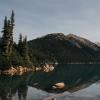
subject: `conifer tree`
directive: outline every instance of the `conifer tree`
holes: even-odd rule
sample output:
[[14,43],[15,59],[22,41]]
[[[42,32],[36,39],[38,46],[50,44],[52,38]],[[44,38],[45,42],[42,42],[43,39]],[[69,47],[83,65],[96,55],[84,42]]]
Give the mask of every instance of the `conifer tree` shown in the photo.
[[20,32],[18,44],[18,48],[19,52],[21,55],[22,56],[23,44],[23,38],[21,33]]
[[[7,16],[5,16],[4,22],[4,26],[2,32],[5,33],[7,32]],[[4,33],[3,35],[5,35]]]
[[[14,16],[15,16],[14,11],[12,10],[12,14],[11,14],[11,25],[12,25],[12,27],[14,27]],[[14,31],[12,30],[12,31]],[[13,33],[13,32],[12,33]]]
[[23,54],[25,57],[26,59],[28,55],[28,46],[27,41],[27,37],[25,36],[23,40]]
[[27,37],[25,36],[23,40],[21,40],[22,36],[20,34],[20,42],[19,40],[20,44],[19,43],[20,47],[20,51],[22,56],[23,57],[28,60],[28,50]]
[[12,12],[10,20],[10,28],[9,26],[10,32],[9,30],[10,38],[10,49],[9,53],[11,54],[13,47],[13,30],[15,25],[14,22],[14,15],[15,17],[14,12],[12,9]]
[[12,42],[13,42],[13,31],[15,24],[14,25],[15,20],[14,22],[14,15],[15,17],[14,12],[12,9],[11,19],[10,17],[11,22],[11,26],[10,29],[12,30],[10,30]]
[[19,36],[18,49],[22,57],[27,58],[28,52],[27,39],[26,35],[23,40],[22,34],[19,35]]
[[9,57],[11,55],[13,46],[13,35],[14,21],[14,11],[12,11],[11,18],[9,19],[8,20],[6,16],[4,20],[4,25],[2,33],[3,33],[2,38],[2,47],[1,45],[2,49],[2,54]]
[[32,66],[33,65],[30,59],[29,54],[29,50],[27,40],[27,36],[25,36],[23,40],[23,56],[27,66]]
[[20,54],[22,57],[24,61],[24,64],[28,66],[32,66],[32,62],[30,60],[29,54],[28,50],[29,52],[28,47],[27,39],[26,35],[23,39],[22,36],[22,34],[20,34],[19,39],[18,45],[18,49],[20,53]]
[[21,33],[20,32],[19,39],[19,43],[17,44],[22,44],[22,43],[23,39],[22,41],[23,38]]
[[7,56],[8,56],[9,48],[9,38],[8,25],[8,21],[6,16],[4,20],[4,25],[2,33],[3,33],[2,40],[2,54],[6,55]]

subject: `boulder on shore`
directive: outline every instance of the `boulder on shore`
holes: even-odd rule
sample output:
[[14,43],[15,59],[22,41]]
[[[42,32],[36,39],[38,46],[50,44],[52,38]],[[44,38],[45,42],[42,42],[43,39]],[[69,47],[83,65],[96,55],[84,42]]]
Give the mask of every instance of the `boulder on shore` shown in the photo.
[[59,83],[57,83],[52,86],[53,89],[63,89],[65,87],[65,83],[61,82]]

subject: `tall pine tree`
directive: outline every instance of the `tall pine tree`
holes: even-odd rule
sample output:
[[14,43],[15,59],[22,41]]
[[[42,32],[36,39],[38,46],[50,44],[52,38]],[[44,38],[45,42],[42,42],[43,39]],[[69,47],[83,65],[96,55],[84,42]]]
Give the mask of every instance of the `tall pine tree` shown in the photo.
[[22,51],[23,53],[22,49],[23,51],[23,38],[21,32],[19,36],[18,46],[18,50],[21,56],[22,56]]
[[26,59],[27,59],[28,54],[28,50],[27,37],[25,35],[24,40],[21,33],[19,36],[18,49],[20,53],[20,55]]
[[27,36],[25,36],[23,40],[23,56],[26,63],[25,65],[30,66],[32,66],[33,65],[30,59],[29,54],[29,50],[27,40]]
[[14,13],[12,10],[11,18],[9,19],[6,18],[8,17],[5,17],[4,22],[4,26],[2,32],[3,33],[2,38],[2,47],[1,45],[2,49],[2,54],[8,57],[11,55],[13,46],[13,35],[14,21]]
[[15,17],[14,12],[12,9],[12,12],[10,20],[10,28],[9,26],[10,30],[10,33],[9,31],[10,37],[10,42],[9,53],[11,54],[12,53],[13,45],[13,30],[15,25],[14,22],[14,15]]
[[18,49],[20,53],[21,57],[22,56],[24,63],[25,66],[32,66],[32,62],[30,60],[28,46],[27,39],[26,35],[23,39],[22,34],[20,34],[19,39],[18,45]]
[[9,38],[8,25],[8,21],[6,16],[4,20],[4,25],[2,33],[3,33],[2,40],[2,54],[8,56],[9,50]]

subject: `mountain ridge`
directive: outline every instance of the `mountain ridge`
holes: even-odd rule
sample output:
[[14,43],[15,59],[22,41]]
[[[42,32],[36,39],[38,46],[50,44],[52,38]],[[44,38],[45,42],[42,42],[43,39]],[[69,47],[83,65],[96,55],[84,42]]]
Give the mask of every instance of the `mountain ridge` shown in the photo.
[[78,36],[74,34],[70,33],[66,35],[65,35],[62,33],[52,33],[47,35],[46,35],[36,39],[39,39],[44,38],[45,39],[49,39],[53,38],[53,39],[66,40],[74,40],[74,42],[77,41],[86,45],[87,43],[85,42],[89,42],[90,46],[92,44],[93,47],[95,47],[95,49],[100,47],[95,43],[94,43],[91,41],[87,39],[80,36]]
[[[100,47],[98,46],[94,43],[89,40],[78,36],[73,34],[64,35],[63,33],[51,33],[53,34],[49,34],[44,36],[40,38],[35,39],[28,42],[29,43],[29,47],[33,50],[33,55],[38,55],[39,57],[38,53],[45,57],[48,56],[51,58],[52,57],[59,62],[67,62],[65,63],[72,62],[98,62],[100,59]],[[46,59],[48,59],[47,57]],[[34,53],[35,52],[37,53]]]

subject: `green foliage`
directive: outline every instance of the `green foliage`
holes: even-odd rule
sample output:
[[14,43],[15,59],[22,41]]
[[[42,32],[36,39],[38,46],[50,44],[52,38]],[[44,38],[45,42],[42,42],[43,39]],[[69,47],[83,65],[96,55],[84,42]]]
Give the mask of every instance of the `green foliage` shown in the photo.
[[28,46],[27,41],[27,37],[23,37],[25,38],[23,40],[22,35],[21,33],[19,37],[18,50],[19,52],[22,58],[23,58],[24,66],[33,66],[33,65],[30,59],[29,54]]
[[4,22],[4,26],[2,32],[3,33],[2,38],[2,54],[8,57],[11,55],[13,46],[13,34],[14,20],[14,13],[12,10],[11,19],[7,19],[7,17],[5,17]]
[[14,12],[13,10],[10,18],[11,19],[7,19],[7,17],[5,17],[4,22],[4,26],[2,32],[3,33],[2,38],[0,44],[0,69],[2,69],[2,70],[6,68],[8,68],[12,66],[14,67],[19,66],[23,66],[27,67],[29,66],[33,66],[33,65],[30,59],[28,52],[28,49],[27,38],[26,36],[23,40],[22,37],[21,33],[20,35],[18,46],[17,44],[13,42],[13,30],[15,25],[14,22]]

